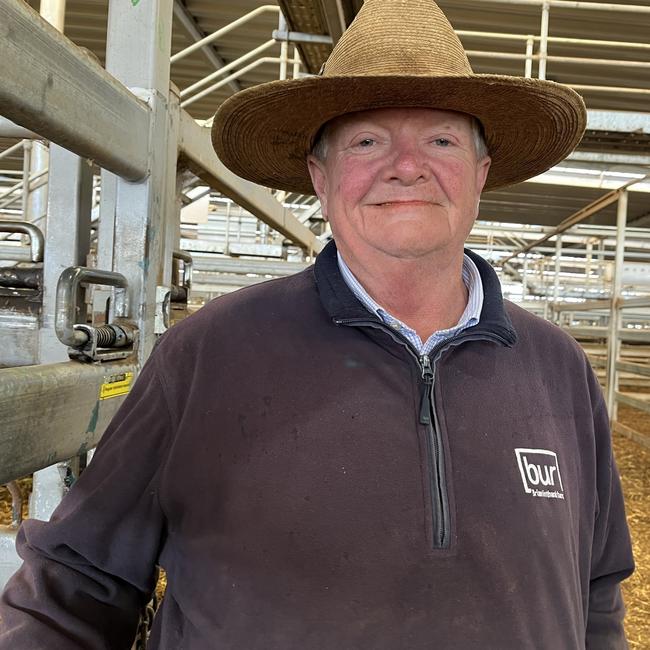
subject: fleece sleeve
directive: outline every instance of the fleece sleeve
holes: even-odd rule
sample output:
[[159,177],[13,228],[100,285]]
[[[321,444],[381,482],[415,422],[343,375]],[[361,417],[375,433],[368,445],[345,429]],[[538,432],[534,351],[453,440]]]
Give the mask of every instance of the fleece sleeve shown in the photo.
[[159,504],[157,478],[169,446],[172,424],[163,389],[156,371],[154,354],[102,438],[91,463],[55,511],[50,522],[30,520],[24,522],[18,534],[17,549],[24,563],[8,584],[0,599],[0,650],[129,650],[133,641],[140,612],[155,587],[157,559],[165,529],[165,518]]
[[619,474],[612,454],[611,437],[606,409],[599,389],[597,389],[598,398],[595,405],[596,429],[598,509],[596,519],[592,551],[591,573],[586,638],[586,650],[624,650],[628,648],[623,626],[625,610],[621,594],[620,583],[634,571],[634,564],[630,536],[626,520],[624,503]]

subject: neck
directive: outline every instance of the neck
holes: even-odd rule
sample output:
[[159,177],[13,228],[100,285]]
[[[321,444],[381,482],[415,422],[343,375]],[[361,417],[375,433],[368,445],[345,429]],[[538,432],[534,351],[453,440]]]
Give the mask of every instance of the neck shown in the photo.
[[467,304],[468,292],[462,278],[463,251],[451,256],[440,255],[424,258],[406,259],[380,255],[365,257],[363,262],[346,250],[341,250],[341,255],[352,272],[370,296],[392,315],[416,331],[421,340],[426,341],[433,332],[452,327],[457,324]]

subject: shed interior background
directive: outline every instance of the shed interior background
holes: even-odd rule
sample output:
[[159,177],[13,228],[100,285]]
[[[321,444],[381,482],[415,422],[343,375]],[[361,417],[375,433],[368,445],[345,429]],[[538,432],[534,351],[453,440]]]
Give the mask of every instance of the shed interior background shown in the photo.
[[[0,530],[0,586],[17,565],[13,542],[22,511],[46,519],[88,459],[85,450],[93,448],[159,334],[215,296],[267,279],[291,274],[307,266],[331,235],[315,197],[257,187],[230,174],[210,150],[209,125],[216,108],[236,91],[267,81],[317,73],[340,35],[359,10],[363,0],[281,0],[264,4],[253,0],[111,0],[0,0],[0,422],[0,481],[12,488],[5,491],[6,520]],[[468,246],[488,259],[500,275],[505,296],[569,331],[584,347],[601,380],[608,402],[639,567],[625,587],[631,648],[650,648],[650,131],[650,1],[439,0],[459,35],[475,72],[544,78],[570,85],[583,95],[589,111],[588,129],[577,150],[558,166],[524,184],[485,194]],[[95,404],[100,404],[92,432],[86,429]]]

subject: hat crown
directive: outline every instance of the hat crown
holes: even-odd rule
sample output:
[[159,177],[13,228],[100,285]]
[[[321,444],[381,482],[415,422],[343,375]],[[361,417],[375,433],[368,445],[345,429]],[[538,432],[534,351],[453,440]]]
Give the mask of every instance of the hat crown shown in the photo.
[[448,20],[433,0],[366,0],[355,19],[339,40],[326,63],[323,72],[323,77],[344,76],[462,76],[473,74],[462,44]]

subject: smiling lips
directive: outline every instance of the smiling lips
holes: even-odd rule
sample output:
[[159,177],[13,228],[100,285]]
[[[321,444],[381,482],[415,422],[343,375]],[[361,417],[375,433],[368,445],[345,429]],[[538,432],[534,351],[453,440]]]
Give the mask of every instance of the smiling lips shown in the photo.
[[426,200],[396,200],[392,201],[389,201],[373,204],[378,207],[411,206],[429,205],[433,202]]

